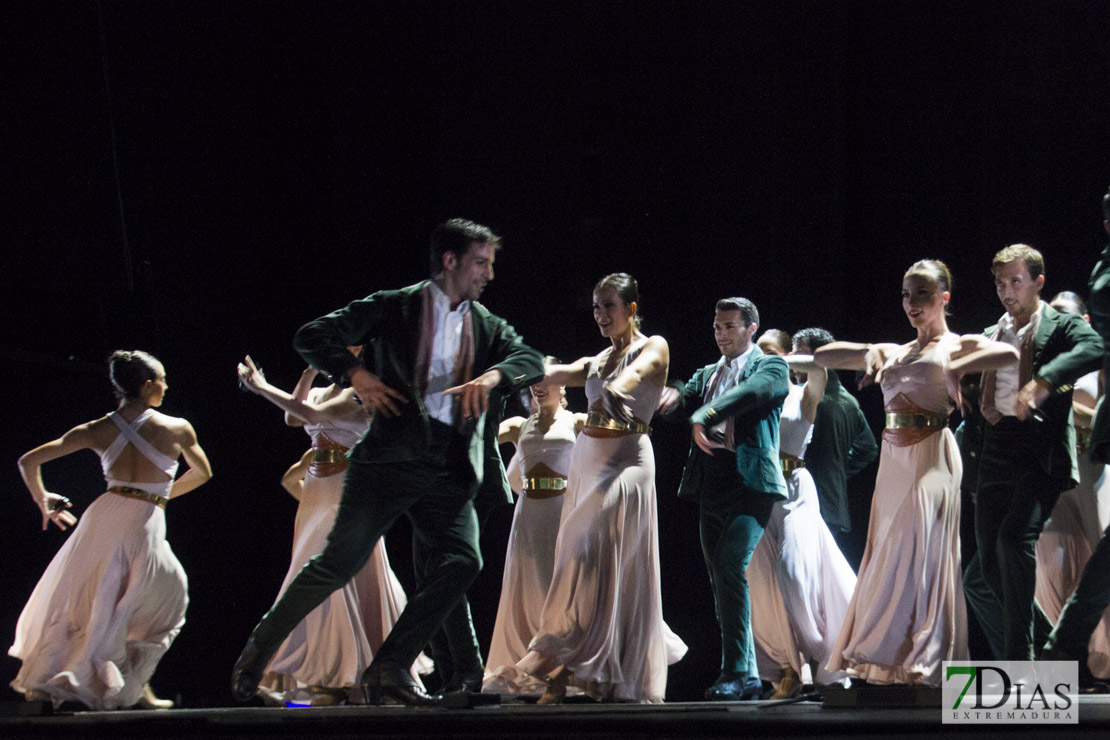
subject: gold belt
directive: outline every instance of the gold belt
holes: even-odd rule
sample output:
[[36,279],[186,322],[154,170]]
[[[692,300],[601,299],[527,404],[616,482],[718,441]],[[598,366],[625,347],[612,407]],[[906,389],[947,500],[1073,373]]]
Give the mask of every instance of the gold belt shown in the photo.
[[939,429],[947,426],[947,418],[942,416],[910,413],[888,413],[886,415],[886,421],[885,428],[890,429],[900,429],[923,428]]
[[783,473],[787,475],[798,469],[805,468],[806,464],[804,460],[792,457],[780,457],[780,466]]
[[345,452],[348,448],[313,448],[312,464],[322,464],[346,462]]
[[596,413],[588,413],[585,426],[589,428],[605,429],[615,431],[629,433],[642,433],[650,435],[652,430],[649,425],[637,420],[627,423],[620,422],[602,414]]
[[530,477],[523,479],[523,486],[522,491],[527,498],[538,499],[544,499],[551,498],[562,495],[567,487],[567,479],[559,477]]
[[113,486],[108,488],[108,492],[125,497],[145,501],[157,506],[165,510],[168,498],[139,489],[125,486]]

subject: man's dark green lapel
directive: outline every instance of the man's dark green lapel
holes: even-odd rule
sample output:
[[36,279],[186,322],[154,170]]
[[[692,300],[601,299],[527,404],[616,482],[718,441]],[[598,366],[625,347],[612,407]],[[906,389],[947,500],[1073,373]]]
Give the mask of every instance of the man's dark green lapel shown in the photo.
[[1060,314],[1050,306],[1046,304],[1043,307],[1043,312],[1038,323],[1038,327],[1034,343],[1035,346],[1032,367],[1035,368],[1040,368],[1043,352],[1046,344],[1053,331],[1055,330],[1060,318]]

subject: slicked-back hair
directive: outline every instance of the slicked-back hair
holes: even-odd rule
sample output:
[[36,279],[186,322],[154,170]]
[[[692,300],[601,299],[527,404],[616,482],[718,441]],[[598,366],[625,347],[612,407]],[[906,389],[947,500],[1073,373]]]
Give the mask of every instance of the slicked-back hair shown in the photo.
[[[952,278],[950,270],[944,262],[934,259],[926,259],[915,262],[904,274],[903,279],[913,276],[920,276],[937,286],[938,291],[952,292]],[[945,316],[951,315],[950,304],[946,304],[944,311]]]
[[719,299],[714,310],[719,311],[739,311],[744,321],[748,325],[759,325],[759,313],[754,303],[746,298],[736,297]]
[[127,351],[121,350],[115,350],[108,359],[109,375],[113,390],[117,398],[138,398],[145,381],[157,379],[157,366],[161,364],[157,359],[148,353],[138,350]]
[[792,340],[790,334],[783,330],[773,328],[763,331],[759,341],[766,339],[777,345],[782,349],[784,354],[789,354],[792,350]]
[[603,277],[598,281],[593,290],[594,295],[603,289],[610,288],[614,290],[626,306],[632,303],[637,303],[637,313],[631,318],[637,330],[642,326],[641,306],[638,288],[638,283],[634,277],[627,273],[620,273],[612,273]]
[[1062,291],[1054,296],[1049,302],[1052,307],[1062,313],[1068,314],[1085,315],[1087,311],[1086,303],[1078,294],[1072,291]]
[[429,251],[430,269],[432,276],[438,275],[443,269],[443,257],[446,252],[454,252],[460,260],[468,251],[472,243],[492,244],[496,251],[502,246],[501,237],[493,232],[490,228],[465,219],[453,218],[439,225],[431,234]]

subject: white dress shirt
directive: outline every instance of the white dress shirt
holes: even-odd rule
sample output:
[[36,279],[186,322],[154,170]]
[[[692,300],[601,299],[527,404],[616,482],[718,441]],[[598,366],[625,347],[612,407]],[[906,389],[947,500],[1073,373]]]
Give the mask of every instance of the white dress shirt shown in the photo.
[[[709,393],[704,400],[707,403],[719,397],[736,385],[749,358],[756,345],[752,343],[746,351],[730,360],[723,356],[718,360],[716,368],[711,376],[710,382],[712,386]],[[710,428],[724,434],[727,419]]]
[[[1004,416],[1016,416],[1017,397],[1020,390],[1020,362],[995,370],[994,408]],[[1017,349],[1020,355],[1023,342],[1031,335],[1035,335],[1045,305],[1043,300],[1037,311],[1033,313],[1028,323],[1015,332],[1013,316],[1006,312],[999,321],[995,339],[1010,345]]]
[[469,312],[471,305],[469,300],[462,301],[454,310],[450,310],[450,298],[433,280],[429,285],[432,292],[434,309],[434,337],[429,360],[429,369],[424,401],[429,416],[449,425],[454,424],[454,412],[455,396],[442,396],[443,391],[456,385],[455,374],[457,357],[461,342],[464,317]]

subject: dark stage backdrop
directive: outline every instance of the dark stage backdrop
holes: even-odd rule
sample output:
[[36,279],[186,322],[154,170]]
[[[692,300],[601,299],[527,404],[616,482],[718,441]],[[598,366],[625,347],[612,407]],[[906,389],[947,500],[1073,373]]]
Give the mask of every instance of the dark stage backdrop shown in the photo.
[[[1084,286],[1103,241],[1098,201],[1110,183],[1110,7],[1104,2],[247,2],[73,1],[4,3],[0,11],[4,280],[7,312],[0,340],[8,392],[1,452],[8,517],[0,543],[0,640],[8,646],[21,606],[65,534],[44,533],[13,466],[18,454],[112,408],[102,361],[115,348],[146,348],[166,362],[170,387],[163,411],[191,420],[215,467],[214,481],[169,506],[169,539],[191,578],[188,622],[154,679],[157,689],[194,707],[227,704],[229,670],[253,623],[273,600],[287,565],[295,504],[279,487],[279,476],[307,446],[303,432],[283,427],[278,410],[236,389],[235,363],[249,351],[279,386],[291,387],[302,367],[289,342],[299,324],[373,291],[425,278],[427,233],[442,219],[461,215],[494,226],[507,242],[483,301],[542,351],[571,359],[603,348],[589,311],[592,283],[609,271],[628,271],[640,279],[646,330],[669,338],[676,378],[716,359],[710,328],[714,299],[739,293],[758,303],[766,329],[821,325],[847,339],[908,341],[912,336],[898,303],[901,273],[917,258],[943,258],[955,272],[953,329],[974,332],[1001,313],[989,275],[990,256],[1005,244],[1026,240],[1047,253],[1047,293]],[[717,674],[718,636],[697,538],[695,511],[673,499],[688,443],[686,429],[663,427],[656,432],[664,611],[691,652],[671,670],[668,699],[695,699]],[[511,511],[506,507],[483,534],[487,568],[471,592],[479,633],[489,641]],[[47,484],[84,508],[102,489],[96,458],[85,453],[46,467]],[[411,584],[407,526],[401,522],[387,542],[399,577]],[[856,534],[863,539],[871,471],[861,476]],[[877,426],[880,398],[871,390],[860,397]],[[0,677],[13,678],[18,661],[2,658]]]

